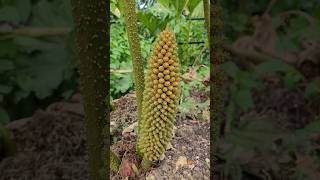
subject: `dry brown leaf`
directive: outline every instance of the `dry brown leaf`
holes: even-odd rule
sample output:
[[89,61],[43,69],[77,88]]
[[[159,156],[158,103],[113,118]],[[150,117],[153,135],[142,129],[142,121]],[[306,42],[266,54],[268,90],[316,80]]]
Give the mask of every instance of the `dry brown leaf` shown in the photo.
[[138,123],[139,122],[136,122],[132,124],[123,130],[122,135],[124,135],[124,134],[133,132],[135,127],[137,127]]
[[175,172],[180,168],[187,165],[188,164],[187,161],[187,157],[183,156],[180,156],[176,162]]
[[123,177],[133,177],[135,176],[134,172],[131,167],[131,163],[126,159],[124,159],[121,165],[119,170],[119,174]]
[[193,163],[193,161],[191,160],[187,160],[187,164],[190,165],[194,164]]
[[139,176],[140,173],[137,167],[133,162],[132,165],[132,169],[137,176]]

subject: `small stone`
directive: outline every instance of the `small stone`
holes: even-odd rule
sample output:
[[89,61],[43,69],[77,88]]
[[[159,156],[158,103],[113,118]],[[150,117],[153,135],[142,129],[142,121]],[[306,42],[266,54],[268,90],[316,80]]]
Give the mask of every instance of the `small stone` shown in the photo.
[[165,155],[163,153],[160,157],[160,161],[163,161],[165,159]]

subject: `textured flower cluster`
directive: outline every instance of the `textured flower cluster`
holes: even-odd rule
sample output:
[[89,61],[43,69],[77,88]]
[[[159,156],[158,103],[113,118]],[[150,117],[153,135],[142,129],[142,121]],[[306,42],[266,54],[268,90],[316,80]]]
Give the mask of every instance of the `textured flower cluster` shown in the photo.
[[170,142],[172,135],[173,124],[175,120],[176,112],[179,96],[180,89],[179,84],[180,80],[179,73],[179,66],[177,54],[177,47],[174,34],[168,30],[164,30],[160,35],[156,42],[152,53],[148,62],[148,70],[146,75],[144,95],[143,98],[143,109],[142,118],[140,122],[141,124],[139,128],[141,138],[138,142],[138,146],[143,155],[147,160],[154,161],[158,160],[165,150],[168,143]]

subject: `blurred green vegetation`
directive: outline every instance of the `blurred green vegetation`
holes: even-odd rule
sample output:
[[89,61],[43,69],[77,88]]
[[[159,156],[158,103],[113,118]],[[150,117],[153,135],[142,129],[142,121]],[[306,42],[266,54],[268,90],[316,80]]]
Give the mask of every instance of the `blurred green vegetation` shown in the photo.
[[[183,117],[189,116],[195,119],[194,114],[200,114],[204,111],[208,112],[209,106],[209,101],[201,102],[190,97],[190,93],[195,90],[209,93],[209,85],[205,86],[203,82],[209,75],[209,55],[205,22],[203,18],[203,8],[202,1],[197,0],[191,1],[159,1],[156,3],[150,4],[148,8],[143,8],[138,10],[139,32],[142,54],[145,66],[154,41],[159,33],[168,25],[170,29],[175,32],[178,45],[178,50],[181,67],[181,75],[189,80],[182,81],[183,93],[180,102],[181,102],[180,111]],[[126,32],[124,26],[124,21],[121,12],[121,5],[116,1],[111,1],[111,41],[111,94],[112,98],[118,98],[127,93],[133,91],[132,67],[131,58],[129,52]],[[189,113],[197,107],[198,112]],[[200,20],[189,20],[193,18],[200,18]],[[208,114],[204,119],[208,120]],[[193,96],[197,96],[195,92]],[[209,98],[207,94],[206,99]]]
[[[40,108],[45,108],[51,103],[68,98],[78,90],[77,63],[73,41],[71,8],[69,0],[0,0],[0,123],[6,123],[10,121],[32,115],[34,111]],[[167,24],[176,32],[179,44],[179,55],[182,66],[181,70],[183,74],[189,73],[192,68],[196,66],[197,72],[194,76],[198,81],[189,86],[201,86],[202,80],[209,72],[209,68],[197,67],[201,66],[208,66],[209,53],[207,47],[205,20],[195,21],[188,21],[188,17],[203,17],[202,1],[198,0],[178,1],[173,3],[169,1],[160,1],[145,9],[138,9],[139,25],[139,33],[144,61],[146,63],[154,41],[157,35]],[[112,0],[110,4],[111,12],[111,37],[110,46],[111,50],[110,57],[111,62],[110,66],[111,72],[110,78],[111,82],[111,87],[110,91],[112,99],[118,98],[133,90],[132,65],[123,18],[121,14],[121,7],[116,0]],[[189,42],[201,42],[196,44],[189,44]]]
[[50,103],[62,98],[67,98],[75,91],[77,84],[77,80],[74,71],[75,66],[74,57],[72,30],[72,19],[69,1],[61,0],[48,1],[46,0],[1,0],[0,3],[0,123],[6,122],[31,115],[38,108],[44,108]]
[[318,51],[320,44],[320,2],[315,0],[308,1],[298,0],[264,0],[258,1],[238,0],[222,1],[223,11],[224,33],[226,40],[224,47],[229,55],[223,66],[226,77],[224,93],[225,97],[225,116],[219,127],[219,140],[216,144],[217,150],[215,154],[216,164],[216,180],[225,178],[230,180],[253,179],[272,179],[301,180],[318,179],[320,174],[319,157],[319,118],[320,112],[318,107],[320,91],[320,55]]

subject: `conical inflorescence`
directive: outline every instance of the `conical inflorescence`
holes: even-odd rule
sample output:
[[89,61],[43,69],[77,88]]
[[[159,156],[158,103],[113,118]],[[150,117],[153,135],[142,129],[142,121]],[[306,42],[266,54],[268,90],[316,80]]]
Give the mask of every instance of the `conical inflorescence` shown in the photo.
[[174,34],[168,30],[164,30],[156,41],[151,55],[148,62],[148,68],[145,81],[145,88],[143,96],[143,103],[142,118],[139,123],[138,149],[142,154],[144,159],[151,161],[159,160],[160,157],[164,152],[171,139],[172,135],[173,124],[175,120],[177,107],[179,99],[180,91],[179,62],[177,52],[177,45],[175,39]]

